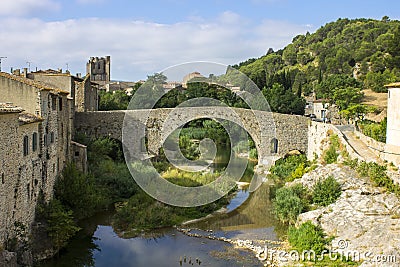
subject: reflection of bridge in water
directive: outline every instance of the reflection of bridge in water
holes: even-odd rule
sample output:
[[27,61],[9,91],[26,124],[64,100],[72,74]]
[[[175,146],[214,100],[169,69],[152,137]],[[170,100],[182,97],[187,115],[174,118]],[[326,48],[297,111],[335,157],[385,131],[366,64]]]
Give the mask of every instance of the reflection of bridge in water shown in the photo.
[[[308,119],[302,116],[274,113],[263,111],[256,111],[238,108],[229,108],[235,112],[227,112],[227,107],[192,107],[188,108],[141,110],[117,111],[104,111],[76,113],[75,127],[78,132],[82,132],[94,137],[108,136],[122,141],[122,134],[125,116],[129,117],[128,122],[131,126],[132,133],[129,133],[135,141],[129,145],[136,147],[132,149],[138,153],[143,152],[143,143],[145,135],[148,140],[148,148],[151,153],[156,154],[159,150],[170,133],[185,120],[190,120],[202,118],[219,118],[234,122],[240,125],[247,131],[254,141],[257,149],[260,163],[270,160],[274,158],[283,156],[292,150],[307,151],[308,134]],[[139,128],[146,128],[147,133],[140,132]],[[172,112],[180,115],[174,115],[172,119],[168,117]],[[144,125],[146,122],[146,127],[138,127]],[[168,123],[163,124],[168,120]]]

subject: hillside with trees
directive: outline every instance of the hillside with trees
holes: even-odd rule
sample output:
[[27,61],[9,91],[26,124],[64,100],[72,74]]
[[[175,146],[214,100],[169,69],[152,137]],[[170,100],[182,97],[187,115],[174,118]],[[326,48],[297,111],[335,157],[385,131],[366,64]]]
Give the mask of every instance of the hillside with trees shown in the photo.
[[350,118],[372,110],[368,106],[360,104],[363,97],[363,89],[371,89],[375,92],[386,92],[385,84],[400,80],[400,22],[396,20],[391,20],[386,16],[380,20],[368,19],[339,19],[335,22],[331,22],[319,28],[315,33],[295,36],[290,44],[278,51],[268,50],[267,54],[257,59],[250,59],[232,67],[240,70],[251,78],[263,92],[269,101],[273,111],[288,113],[299,113],[293,103],[302,101],[302,97],[311,95],[315,93],[316,98],[324,98],[337,105],[344,117]]

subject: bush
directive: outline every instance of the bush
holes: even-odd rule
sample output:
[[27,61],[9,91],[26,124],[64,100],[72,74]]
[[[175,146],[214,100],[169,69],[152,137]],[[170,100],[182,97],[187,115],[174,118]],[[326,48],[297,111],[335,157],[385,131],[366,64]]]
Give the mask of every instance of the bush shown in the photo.
[[80,219],[88,217],[92,215],[97,211],[104,207],[107,201],[101,191],[96,187],[93,175],[86,174],[76,169],[75,164],[68,164],[63,171],[62,176],[57,179],[55,186],[55,196],[66,208],[74,211],[76,219]]
[[314,185],[313,190],[312,199],[315,204],[323,206],[326,206],[333,203],[338,199],[341,194],[341,187],[339,183],[332,177],[334,176],[330,176],[323,181],[319,181]]
[[387,118],[386,118],[379,123],[377,123],[372,121],[366,120],[357,123],[360,130],[363,134],[372,138],[380,142],[386,142],[387,121]]
[[293,224],[296,222],[298,215],[306,210],[308,205],[307,190],[301,185],[296,185],[291,187],[283,187],[277,190],[276,193],[274,203],[275,215],[282,223],[286,223]]
[[340,142],[338,137],[336,134],[332,134],[329,139],[330,145],[328,149],[328,150],[325,151],[323,158],[326,164],[329,164],[336,163],[339,155],[337,152],[337,151],[340,147]]
[[281,180],[284,180],[289,181],[293,180],[293,175],[298,178],[299,172],[301,170],[297,170],[297,172],[295,175],[296,169],[299,168],[302,164],[304,168],[309,166],[309,163],[305,155],[301,154],[302,155],[292,155],[284,158],[278,159],[275,163],[275,165],[271,167],[271,173],[276,177]]
[[50,238],[51,238],[54,245],[57,249],[64,247],[69,239],[74,236],[76,232],[80,230],[80,228],[76,226],[73,216],[73,212],[65,208],[59,200],[53,198],[43,209],[42,214],[47,221],[48,225],[47,231]]
[[374,162],[370,162],[368,163],[364,161],[360,163],[357,165],[356,170],[360,176],[369,177],[373,182],[376,186],[384,187],[389,190],[389,191],[398,194],[396,195],[400,195],[400,186],[394,183],[392,179],[386,174],[386,166],[382,166]]
[[289,227],[288,232],[288,240],[291,246],[300,253],[303,253],[303,251],[312,250],[318,255],[324,250],[329,241],[325,237],[325,235],[321,227],[317,226],[308,221],[299,226],[298,228],[293,227]]

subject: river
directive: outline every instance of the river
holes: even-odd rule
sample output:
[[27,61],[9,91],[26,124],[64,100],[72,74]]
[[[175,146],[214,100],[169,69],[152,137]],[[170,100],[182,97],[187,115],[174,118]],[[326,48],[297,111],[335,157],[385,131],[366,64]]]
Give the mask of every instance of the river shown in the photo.
[[[148,267],[163,266],[167,267],[184,266],[210,266],[221,267],[264,266],[258,260],[253,253],[247,250],[235,249],[230,243],[206,238],[211,234],[217,237],[224,237],[232,239],[269,240],[278,240],[281,233],[285,231],[284,227],[279,224],[271,213],[272,209],[270,195],[271,185],[265,182],[258,190],[250,194],[246,189],[237,191],[227,207],[228,213],[216,215],[211,218],[192,224],[183,226],[191,229],[203,237],[191,237],[173,228],[160,229],[138,237],[125,239],[118,236],[110,225],[111,213],[101,213],[80,223],[82,229],[66,248],[60,252],[60,256],[40,264],[38,267],[73,266],[123,266]],[[247,181],[251,180],[254,163],[249,162],[248,168],[241,181]],[[226,156],[219,156],[215,161],[217,168],[224,161]]]

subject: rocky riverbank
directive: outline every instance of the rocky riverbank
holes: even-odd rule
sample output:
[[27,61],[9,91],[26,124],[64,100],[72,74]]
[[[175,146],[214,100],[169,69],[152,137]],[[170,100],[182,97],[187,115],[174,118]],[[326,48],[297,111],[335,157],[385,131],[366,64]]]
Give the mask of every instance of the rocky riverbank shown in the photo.
[[340,183],[342,190],[342,194],[336,202],[326,207],[322,207],[299,215],[297,225],[307,221],[312,221],[315,225],[320,225],[328,236],[333,236],[332,245],[331,249],[336,251],[344,255],[352,255],[353,260],[362,262],[361,266],[399,266],[400,258],[400,200],[395,194],[386,192],[385,189],[373,186],[368,179],[359,177],[357,173],[349,167],[334,164],[324,166],[320,166],[312,172],[306,174],[301,178],[285,185],[288,186],[299,183],[303,184],[305,187],[312,188],[318,180],[332,176]]

